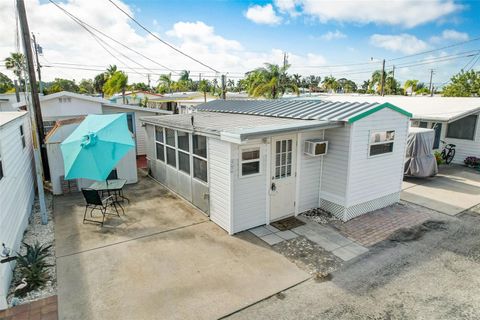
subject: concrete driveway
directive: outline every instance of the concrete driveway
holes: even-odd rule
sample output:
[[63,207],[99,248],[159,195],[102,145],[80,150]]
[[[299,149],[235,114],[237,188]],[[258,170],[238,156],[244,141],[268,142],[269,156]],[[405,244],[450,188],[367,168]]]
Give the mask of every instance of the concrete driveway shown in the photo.
[[417,178],[407,178],[403,184],[403,190],[401,196],[402,199],[449,215],[455,215],[468,209],[480,203],[480,173],[473,169],[462,166],[453,165],[451,166],[440,166],[438,175],[432,178],[427,178],[423,179]]
[[202,213],[149,178],[142,178],[138,184],[128,187],[124,194],[132,200],[131,205],[126,205],[126,216],[109,219],[104,228],[91,224],[82,224],[84,206],[83,199],[79,195],[55,197],[54,203],[57,259],[59,319],[214,319],[235,311],[310,278],[308,274],[298,268],[284,257],[272,251],[258,240],[230,236],[210,221]]

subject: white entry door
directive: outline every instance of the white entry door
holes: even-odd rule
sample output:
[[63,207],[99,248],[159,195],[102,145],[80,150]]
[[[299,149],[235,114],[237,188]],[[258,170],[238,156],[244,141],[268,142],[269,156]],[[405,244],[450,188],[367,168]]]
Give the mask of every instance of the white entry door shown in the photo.
[[270,193],[270,221],[274,221],[294,214],[295,208],[296,178],[295,170],[296,166],[296,136],[284,136],[275,138],[272,141],[272,159],[271,170]]

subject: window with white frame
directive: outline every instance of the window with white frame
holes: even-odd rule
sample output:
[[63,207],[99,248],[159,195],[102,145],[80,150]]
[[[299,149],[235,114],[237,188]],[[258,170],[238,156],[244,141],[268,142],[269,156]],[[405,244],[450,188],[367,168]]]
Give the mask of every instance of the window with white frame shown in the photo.
[[24,130],[23,125],[20,125],[19,129],[20,131],[20,135],[23,149],[24,148],[26,147],[26,145]]
[[166,160],[167,164],[176,168],[177,167],[176,162],[176,147],[175,130],[167,128],[165,128],[166,153]]
[[393,129],[388,131],[375,131],[370,133],[369,150],[369,156],[375,156],[383,154],[392,153],[394,144],[395,132]]
[[178,146],[177,150],[178,156],[178,169],[183,172],[189,174],[190,174],[190,136],[189,132],[177,131],[177,142]]
[[192,135],[193,153],[192,151],[193,161],[193,174],[194,178],[198,179],[204,182],[208,182],[208,178],[207,149],[207,139],[205,136],[197,135]]
[[255,175],[260,173],[260,148],[258,147],[251,148],[241,149],[241,158],[240,163],[241,161],[240,167],[241,173],[242,178],[244,176]]
[[164,131],[163,127],[155,127],[155,139],[156,155],[156,159],[165,162],[165,150],[164,143]]

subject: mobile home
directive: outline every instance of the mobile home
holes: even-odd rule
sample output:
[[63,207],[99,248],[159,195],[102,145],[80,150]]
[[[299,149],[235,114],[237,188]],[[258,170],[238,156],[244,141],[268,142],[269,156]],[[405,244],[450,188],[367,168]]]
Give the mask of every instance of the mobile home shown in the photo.
[[196,113],[142,118],[146,128],[146,137],[148,166],[152,176],[208,214],[210,219],[232,234],[319,207],[325,209],[344,221],[373,210],[384,207],[399,201],[403,174],[403,165],[407,133],[411,114],[388,103],[342,103],[317,101],[269,100],[239,100],[231,101],[217,100],[199,106]]
[[434,150],[441,151],[444,145],[441,141],[456,145],[456,154],[452,163],[462,164],[467,157],[471,156],[480,157],[480,97],[441,97],[437,96],[433,97],[425,96],[392,96],[382,97],[367,95],[331,95],[329,96],[319,96],[318,99],[322,100],[352,102],[367,103],[374,101],[384,102],[388,101],[412,113],[411,124],[412,127],[430,128],[435,130]]
[[[30,124],[28,116],[26,112],[0,112],[0,244],[3,243],[14,252],[19,250],[23,235],[28,222],[35,196],[34,181],[33,153]],[[0,310],[7,308],[6,297],[12,276],[12,265],[9,263],[0,264]]]

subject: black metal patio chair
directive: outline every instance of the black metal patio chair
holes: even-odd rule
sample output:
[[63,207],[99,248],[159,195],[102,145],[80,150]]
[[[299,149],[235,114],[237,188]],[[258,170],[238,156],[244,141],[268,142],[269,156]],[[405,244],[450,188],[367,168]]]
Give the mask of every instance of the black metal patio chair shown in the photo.
[[[110,207],[114,208],[117,216],[120,217],[115,200],[114,195],[102,198],[97,190],[92,189],[88,188],[83,188],[81,190],[86,202],[85,213],[84,212],[83,224],[85,221],[102,224],[100,225],[103,226],[106,214],[111,214],[115,215],[114,213],[110,213],[106,210]],[[93,218],[93,211],[98,210],[102,213],[102,221],[87,219],[87,210],[91,209],[90,213],[90,217]]]

